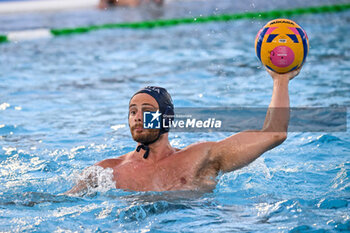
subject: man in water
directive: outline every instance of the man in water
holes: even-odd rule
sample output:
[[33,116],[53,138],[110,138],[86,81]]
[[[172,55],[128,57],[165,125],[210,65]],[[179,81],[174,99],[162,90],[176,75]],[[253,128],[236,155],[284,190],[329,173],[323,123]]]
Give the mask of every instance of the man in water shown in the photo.
[[[174,112],[171,97],[164,88],[156,87],[147,87],[134,94],[129,103],[129,124],[132,137],[137,143],[136,149],[119,157],[105,160],[94,164],[102,169],[113,169],[113,180],[117,189],[140,191],[200,190],[205,191],[214,190],[219,172],[230,172],[240,168],[252,162],[265,152],[279,145],[286,139],[289,120],[289,98],[288,87],[289,81],[299,74],[300,69],[284,74],[279,74],[268,70],[273,80],[273,89],[272,98],[266,116],[264,124],[261,130],[250,130],[241,132],[217,142],[203,142],[190,145],[182,149],[173,148],[170,144],[168,138],[168,129],[164,128],[158,129],[143,129],[143,111],[158,112],[169,115]],[[92,174],[89,178],[80,182],[65,194],[74,194],[86,191],[89,187],[99,185],[95,183],[96,177]]]

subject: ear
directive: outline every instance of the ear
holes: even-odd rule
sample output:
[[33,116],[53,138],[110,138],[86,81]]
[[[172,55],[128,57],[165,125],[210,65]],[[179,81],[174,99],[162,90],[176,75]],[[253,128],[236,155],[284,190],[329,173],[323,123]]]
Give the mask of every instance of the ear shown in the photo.
[[[170,122],[174,120],[174,114],[175,114],[173,109],[169,106],[168,105],[165,111],[162,115],[163,120],[166,125],[170,125]],[[162,130],[164,130],[164,132],[169,132],[170,128],[166,128]]]

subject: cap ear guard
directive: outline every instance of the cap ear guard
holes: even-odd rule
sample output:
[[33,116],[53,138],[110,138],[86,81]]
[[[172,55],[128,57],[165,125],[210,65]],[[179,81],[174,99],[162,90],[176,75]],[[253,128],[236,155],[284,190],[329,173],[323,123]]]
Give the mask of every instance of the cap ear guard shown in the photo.
[[[167,126],[170,126],[171,125],[171,121],[175,120],[174,119],[174,113],[175,115],[173,108],[172,108],[169,106],[168,105],[165,111],[162,115],[163,124]],[[163,133],[169,132],[170,128],[169,127],[165,128],[163,126],[161,130],[162,132]]]

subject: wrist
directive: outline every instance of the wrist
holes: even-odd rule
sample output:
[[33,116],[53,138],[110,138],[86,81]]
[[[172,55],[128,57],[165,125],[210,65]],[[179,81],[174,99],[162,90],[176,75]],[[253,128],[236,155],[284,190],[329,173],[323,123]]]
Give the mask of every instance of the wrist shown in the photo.
[[290,80],[287,78],[275,78],[277,79],[273,79],[274,86],[275,85],[286,85],[288,86]]

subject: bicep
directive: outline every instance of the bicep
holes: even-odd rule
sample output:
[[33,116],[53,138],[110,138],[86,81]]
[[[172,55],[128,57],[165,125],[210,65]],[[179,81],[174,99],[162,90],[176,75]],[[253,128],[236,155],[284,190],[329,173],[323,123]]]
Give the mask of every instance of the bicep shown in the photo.
[[271,149],[280,144],[285,140],[285,134],[276,132],[252,131],[244,131],[226,138],[223,140],[212,144],[210,152],[210,156],[216,160],[218,160],[220,164],[220,170],[227,172],[235,170],[240,168],[248,164],[253,161],[266,151]]

